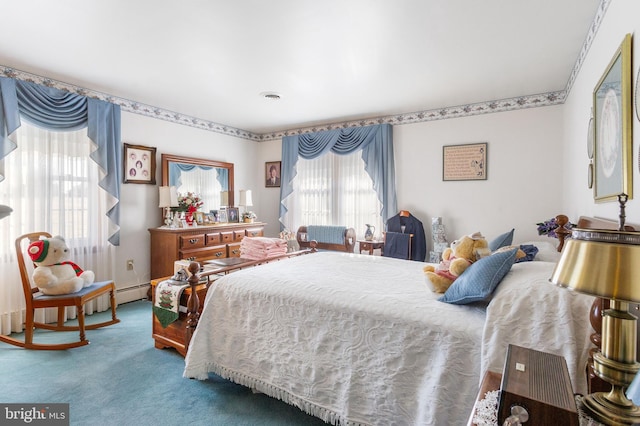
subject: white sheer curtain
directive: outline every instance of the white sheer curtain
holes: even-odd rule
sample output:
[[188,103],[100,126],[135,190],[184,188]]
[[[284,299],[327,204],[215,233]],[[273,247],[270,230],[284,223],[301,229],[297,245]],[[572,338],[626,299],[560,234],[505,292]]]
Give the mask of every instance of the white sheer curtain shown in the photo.
[[205,170],[199,167],[197,167],[189,171],[182,171],[180,178],[182,185],[176,189],[179,194],[185,194],[188,192],[195,192],[202,200],[203,204],[200,210],[207,213],[211,210],[219,210],[220,194],[222,187],[216,176],[216,169],[211,169]]
[[381,235],[383,223],[380,215],[381,205],[373,188],[372,180],[366,172],[364,162],[361,158],[361,151],[347,155],[327,154],[312,160],[299,159],[296,166],[297,174],[293,183],[293,194],[285,201],[288,209],[285,219],[287,228],[295,232],[300,225],[342,225],[354,228],[359,239],[363,237],[367,224],[375,226],[377,238]]
[[[113,204],[113,200],[97,185],[101,175],[98,165],[89,158],[93,145],[85,129],[73,132],[51,132],[30,125],[24,122],[15,135],[18,148],[4,158],[5,180],[0,183],[0,204],[10,205],[14,213],[0,221],[0,332],[4,334],[22,331],[25,306],[14,246],[15,239],[25,233],[43,231],[63,236],[71,250],[71,260],[86,270],[95,271],[97,281],[111,279],[115,274],[115,248],[108,243],[109,223],[105,213]],[[109,299],[105,297],[84,307],[86,314],[109,309]],[[55,310],[39,311],[36,320],[50,322],[55,320]],[[76,318],[75,308],[67,308],[67,318]]]

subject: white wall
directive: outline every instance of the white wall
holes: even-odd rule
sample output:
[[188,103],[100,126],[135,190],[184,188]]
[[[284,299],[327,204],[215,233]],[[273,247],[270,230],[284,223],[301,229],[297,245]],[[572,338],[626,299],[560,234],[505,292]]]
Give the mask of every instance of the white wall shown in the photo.
[[[560,176],[559,161],[562,127],[560,106],[554,106],[393,127],[399,208],[408,210],[422,221],[428,234],[432,217],[442,217],[449,241],[478,230],[490,239],[512,228],[516,229],[515,240],[522,242],[538,238],[535,223],[552,217],[560,213],[560,192],[553,189]],[[488,142],[487,181],[442,181],[442,145]]]
[[[593,90],[601,77],[626,34],[633,33],[640,28],[640,3],[636,0],[616,0],[611,2],[578,76],[564,105],[564,156],[562,180],[564,189],[563,194],[563,208],[571,218],[577,218],[581,215],[602,217],[617,220],[618,214],[618,206],[616,202],[594,203],[592,190],[587,187],[587,169],[589,161],[587,157],[587,133]],[[634,184],[633,199],[627,203],[627,222],[640,224],[640,191],[640,176],[638,160],[638,139],[640,130],[634,107],[633,112],[633,178]],[[632,42],[633,69],[632,73],[634,88],[640,60],[639,39]]]
[[[119,289],[148,283],[150,278],[150,240],[148,229],[162,225],[161,220],[162,211],[158,207],[158,187],[161,183],[161,153],[203,158],[234,163],[236,200],[239,198],[238,189],[253,189],[258,181],[255,171],[261,167],[255,154],[257,143],[250,141],[134,114],[122,112],[122,142],[157,148],[157,162],[156,185],[140,184],[121,184],[121,217],[120,246],[116,248],[116,282]],[[126,259],[134,259],[134,271],[126,271]],[[124,302],[137,297],[119,295],[119,302]],[[260,214],[261,206],[258,201],[253,210]]]

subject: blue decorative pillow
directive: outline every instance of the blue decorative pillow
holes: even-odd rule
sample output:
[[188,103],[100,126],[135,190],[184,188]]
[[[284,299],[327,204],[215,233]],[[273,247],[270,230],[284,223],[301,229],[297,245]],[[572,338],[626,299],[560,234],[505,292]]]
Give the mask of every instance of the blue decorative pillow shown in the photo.
[[442,302],[454,304],[466,304],[486,299],[495,289],[514,264],[517,248],[485,257],[475,262],[458,277],[444,294],[438,300]]
[[514,228],[510,231],[500,235],[494,239],[489,243],[489,248],[491,252],[495,251],[502,247],[508,246],[512,244],[514,233]]

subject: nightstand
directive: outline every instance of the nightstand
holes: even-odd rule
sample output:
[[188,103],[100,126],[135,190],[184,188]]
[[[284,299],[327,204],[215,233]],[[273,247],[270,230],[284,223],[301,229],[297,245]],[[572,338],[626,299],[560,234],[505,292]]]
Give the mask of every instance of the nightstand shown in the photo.
[[384,241],[380,240],[358,240],[360,254],[363,251],[368,251],[370,255],[373,255],[373,251],[376,249],[380,249],[382,253],[384,246]]

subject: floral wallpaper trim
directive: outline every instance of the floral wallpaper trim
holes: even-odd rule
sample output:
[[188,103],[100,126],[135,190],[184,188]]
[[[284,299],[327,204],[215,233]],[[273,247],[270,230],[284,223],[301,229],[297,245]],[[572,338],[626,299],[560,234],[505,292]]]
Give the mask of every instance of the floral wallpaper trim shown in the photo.
[[260,140],[260,135],[255,134],[248,131],[182,114],[172,111],[103,93],[71,84],[59,81],[0,65],[0,76],[2,76],[39,84],[65,91],[109,102],[120,106],[122,110],[133,113],[189,126],[242,138],[252,140]]
[[313,132],[338,128],[363,126],[386,123],[398,125],[454,118],[520,109],[553,105],[563,103],[567,93],[563,91],[464,105],[382,117],[371,118],[304,128],[259,134],[187,115],[114,96],[7,67],[0,65],[0,75],[34,83],[102,100],[119,105],[125,111],[172,122],[254,141],[268,141],[282,138],[283,136]]

